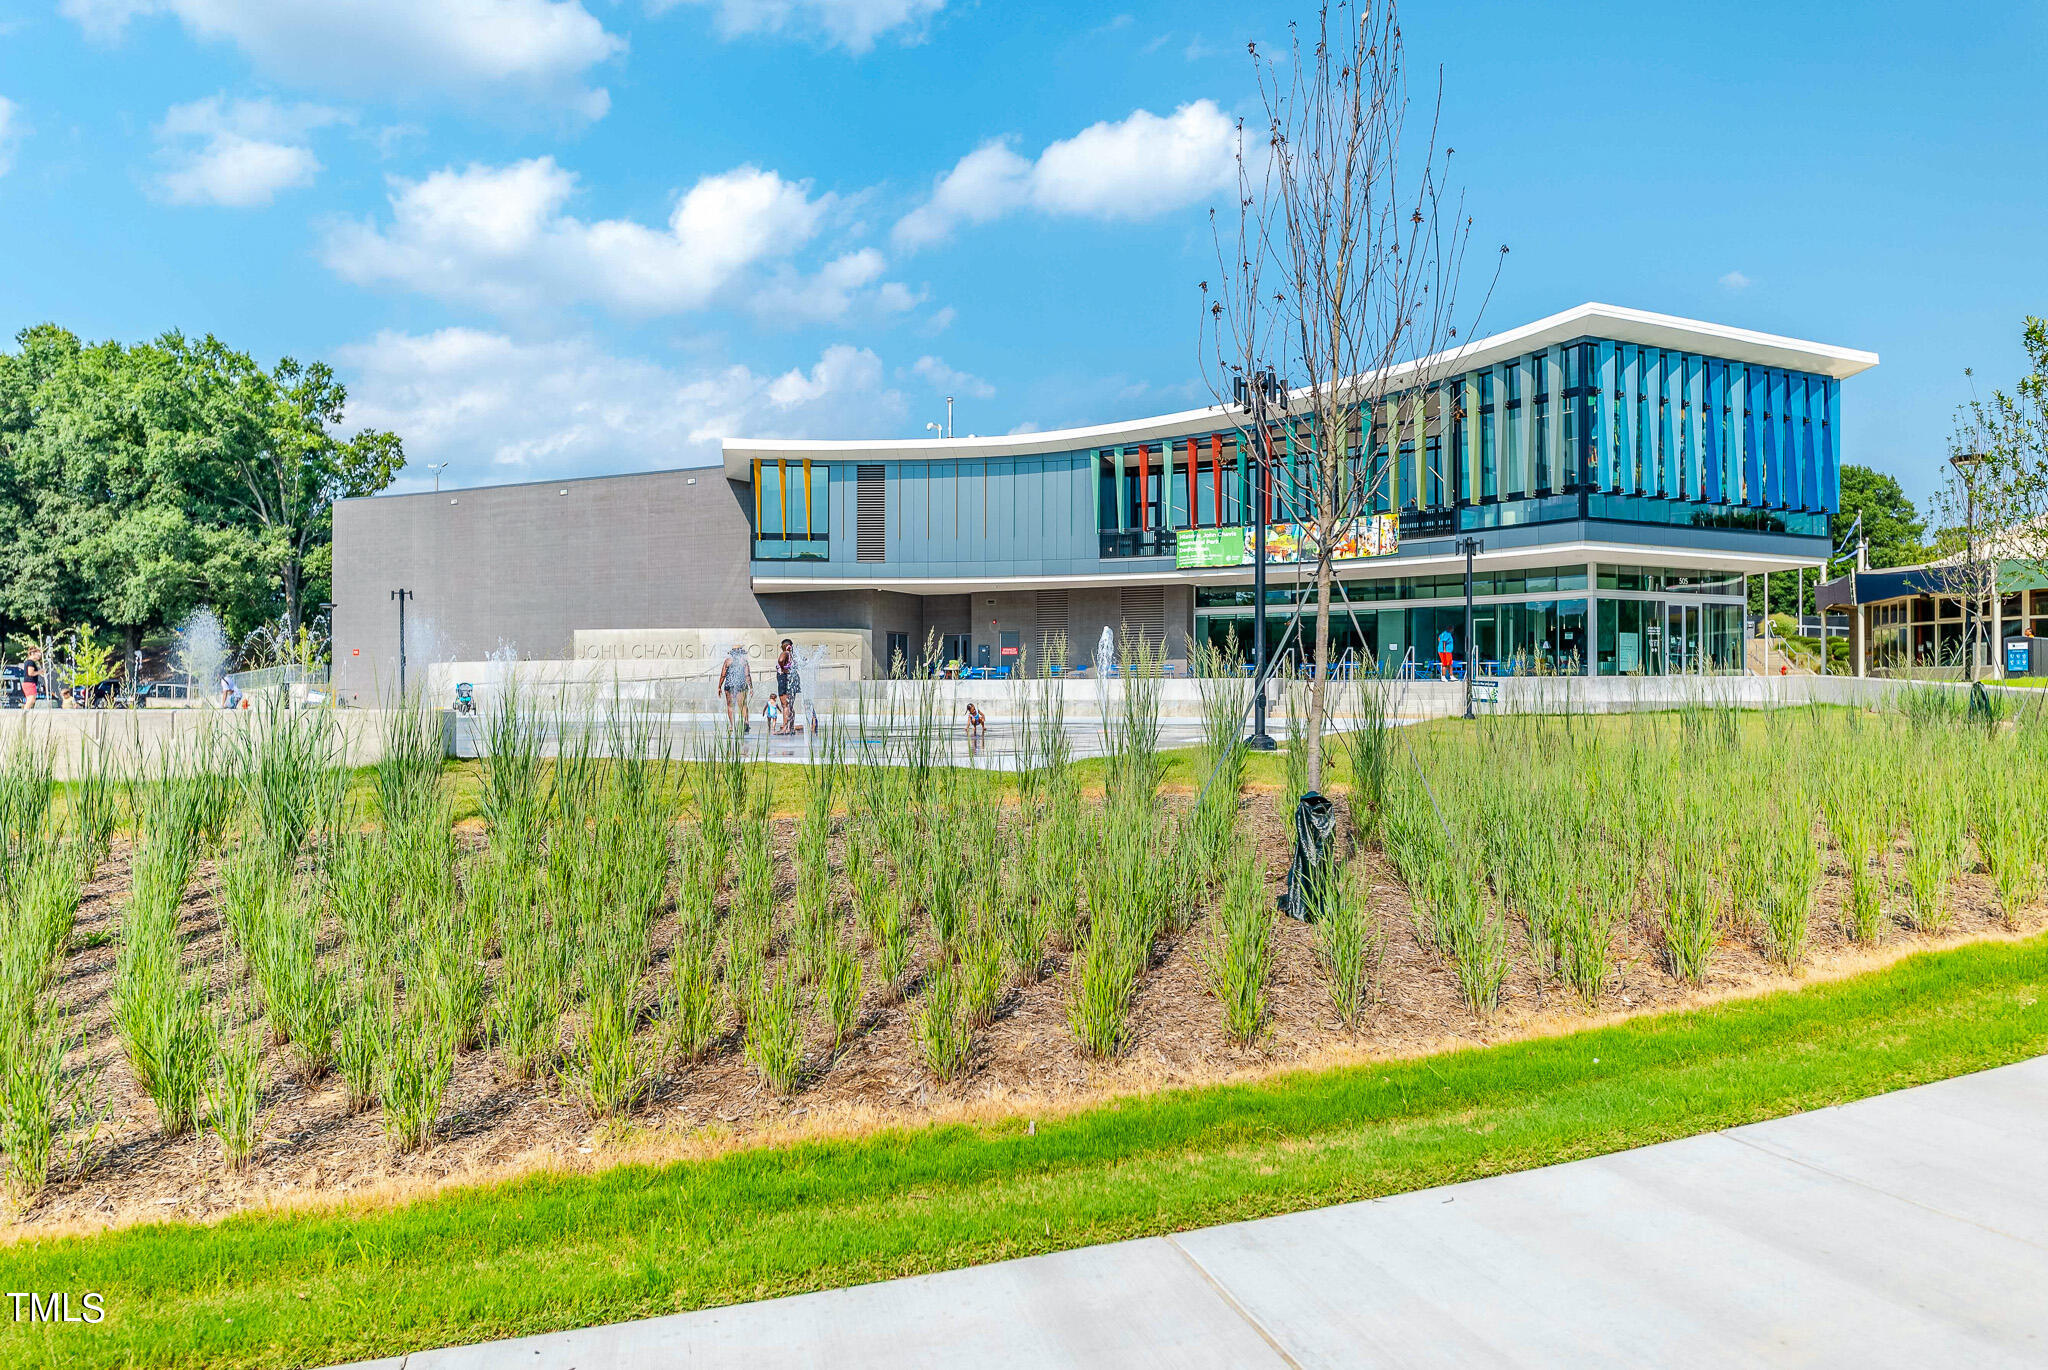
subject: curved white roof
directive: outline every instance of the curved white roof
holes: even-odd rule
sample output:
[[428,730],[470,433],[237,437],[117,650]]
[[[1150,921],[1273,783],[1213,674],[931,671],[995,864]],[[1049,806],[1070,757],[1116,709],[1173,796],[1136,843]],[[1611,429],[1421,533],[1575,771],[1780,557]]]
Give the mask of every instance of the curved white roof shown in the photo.
[[[1519,327],[1389,369],[1384,383],[1397,388],[1407,373],[1451,374],[1476,369],[1580,337],[1592,336],[1845,379],[1879,363],[1875,353],[1606,304],[1589,302]],[[1236,419],[1224,406],[1208,406],[1177,413],[1107,424],[1012,435],[938,439],[815,440],[727,438],[722,443],[725,472],[732,478],[748,477],[753,460],[798,456],[832,460],[911,461],[1052,453],[1186,436],[1229,427]]]

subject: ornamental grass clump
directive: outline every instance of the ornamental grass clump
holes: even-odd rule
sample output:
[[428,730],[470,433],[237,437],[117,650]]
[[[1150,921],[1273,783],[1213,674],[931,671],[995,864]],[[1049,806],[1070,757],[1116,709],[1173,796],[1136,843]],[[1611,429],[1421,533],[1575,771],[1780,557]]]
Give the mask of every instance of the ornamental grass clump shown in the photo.
[[78,770],[72,789],[71,816],[77,839],[77,854],[81,879],[89,879],[109,852],[113,835],[119,821],[116,787],[103,735],[81,735]]
[[586,998],[583,1021],[570,1058],[560,1074],[565,1087],[593,1119],[615,1117],[631,1111],[651,1087],[658,1062],[652,1045],[636,1034],[639,1018],[638,979],[621,976],[605,980]]
[[878,975],[885,997],[892,1002],[900,998],[905,989],[905,982],[914,962],[915,952],[909,919],[905,914],[900,896],[892,889],[880,893],[868,906],[871,932]]
[[428,710],[416,690],[400,698],[385,714],[380,754],[374,768],[378,811],[387,834],[427,826],[442,817],[442,773],[446,758],[440,713]]
[[123,911],[116,969],[114,1017],[137,1081],[156,1107],[160,1129],[166,1136],[179,1136],[194,1126],[214,1047],[204,984],[183,968],[184,939],[178,921],[185,885],[194,862],[196,834],[181,826],[145,833],[135,852],[129,898]]
[[54,792],[54,755],[50,744],[19,733],[0,759],[0,882],[8,881],[24,855],[44,843],[52,815],[52,799]]
[[378,1092],[382,1105],[384,1131],[400,1153],[421,1151],[431,1138],[453,1070],[454,1050],[427,1007],[409,1002],[402,1010],[392,1032],[383,1040]]
[[36,1006],[25,1020],[0,1024],[0,1175],[11,1198],[20,1205],[31,1201],[58,1171],[77,1172],[88,1167],[100,1120],[96,1070],[89,1065],[76,1070],[66,1069],[67,1056],[85,1055],[86,1039],[52,1003]]
[[20,853],[0,900],[0,1034],[27,1025],[64,956],[73,931],[80,899],[82,864],[68,844],[52,842]]
[[1909,845],[1904,860],[1908,923],[1919,933],[1937,933],[1945,930],[1952,918],[1952,882],[1961,869],[1967,832],[1966,811],[1950,788],[1930,782],[1908,790],[1905,804]]
[[1882,876],[1873,864],[1887,851],[1896,820],[1888,774],[1867,756],[1844,760],[1823,793],[1822,804],[1827,825],[1846,870],[1849,890],[1842,917],[1844,931],[1855,941],[1871,945],[1882,939],[1885,923],[1882,899]]
[[843,936],[834,936],[827,953],[819,981],[820,1004],[830,1036],[830,1045],[836,1049],[851,1036],[859,1020],[862,989],[865,971],[862,961]]
[[1444,905],[1441,921],[1448,934],[1449,955],[1460,991],[1469,1009],[1482,1019],[1490,1018],[1499,1006],[1506,975],[1508,936],[1505,916],[1485,898],[1485,879],[1473,864],[1461,861],[1452,864],[1440,890]]
[[332,825],[347,779],[340,763],[338,731],[329,710],[293,707],[284,689],[265,692],[252,708],[250,725],[240,738],[239,775],[250,832],[280,873],[292,871],[317,829]]
[[1317,960],[1333,1007],[1346,1030],[1357,1030],[1377,992],[1377,981],[1385,950],[1385,934],[1374,914],[1365,882],[1356,867],[1337,872],[1331,888],[1320,903],[1321,912],[1315,924]]
[[786,966],[773,971],[758,970],[748,995],[744,1049],[745,1058],[765,1085],[779,1095],[793,1095],[801,1080],[804,1057],[803,1019],[804,1009],[802,990],[795,973]]
[[1562,911],[1556,928],[1561,976],[1588,1009],[1597,1007],[1613,972],[1618,936],[1635,906],[1636,882],[1633,867],[1623,852],[1591,846],[1581,852],[1581,869],[1584,875],[1579,901]]
[[1666,812],[1667,836],[1661,863],[1662,885],[1660,905],[1655,911],[1667,971],[1674,977],[1696,986],[1703,984],[1719,938],[1721,899],[1716,874],[1715,825],[1704,802],[1696,794],[1677,796]]
[[1398,724],[1394,716],[1395,684],[1391,677],[1369,672],[1360,674],[1351,686],[1353,727],[1341,735],[1350,768],[1350,798],[1353,821],[1369,832],[1376,832],[1393,762]]
[[488,693],[481,717],[478,804],[493,849],[514,865],[530,865],[538,859],[546,822],[546,765],[541,752],[544,730],[528,697],[526,686],[516,666],[506,665],[496,689]]
[[965,1008],[960,970],[950,961],[941,961],[925,975],[921,999],[913,1015],[913,1036],[924,1065],[933,1078],[943,1083],[956,1078],[966,1067],[973,1049],[973,1032]]
[[1767,814],[1767,873],[1763,911],[1763,937],[1766,954],[1783,972],[1790,973],[1804,961],[1810,944],[1812,908],[1824,867],[1822,855],[1813,835],[1811,807],[1804,795],[1794,792],[1772,813]]
[[[1242,850],[1234,855],[1203,958],[1207,985],[1221,1007],[1226,1032],[1239,1043],[1250,1044],[1264,1031],[1269,1013],[1268,983],[1273,969],[1272,932],[1275,913],[1267,900],[1253,855]],[[1326,910],[1336,899],[1318,901]]]
[[1997,890],[2001,918],[2008,930],[2019,928],[2022,911],[2039,897],[2040,884],[2040,828],[2043,822],[2038,801],[2030,791],[2031,783],[2015,765],[2012,757],[1986,757],[1977,779],[1973,828],[1978,849]]
[[232,1020],[241,1017],[236,1012],[216,1030],[219,1043],[212,1074],[205,1087],[206,1125],[221,1147],[223,1169],[230,1174],[244,1171],[259,1142],[263,1116],[262,1103],[265,1085],[260,1036],[245,1023],[237,1025]]
[[964,1011],[971,1028],[981,1029],[993,1022],[1001,1003],[1006,985],[1005,955],[1002,940],[994,925],[994,916],[991,911],[977,918],[975,928],[965,939],[965,950],[960,963]]
[[395,1013],[395,993],[388,980],[374,973],[352,983],[336,1040],[335,1067],[345,1086],[345,1108],[350,1115],[361,1114],[380,1102],[381,1070]]

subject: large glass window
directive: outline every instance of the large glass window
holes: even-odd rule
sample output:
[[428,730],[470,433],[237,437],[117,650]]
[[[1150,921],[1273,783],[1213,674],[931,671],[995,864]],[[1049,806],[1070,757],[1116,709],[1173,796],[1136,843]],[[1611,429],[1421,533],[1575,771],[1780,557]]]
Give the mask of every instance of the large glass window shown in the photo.
[[753,484],[755,499],[755,558],[765,560],[802,560],[827,559],[829,552],[829,465],[802,459],[794,460],[758,460],[753,463]]
[[1484,670],[1507,675],[1546,674],[1579,674],[1584,672],[1587,600],[1535,600],[1474,608],[1473,649]]
[[1664,605],[1659,601],[1601,599],[1598,603],[1596,658],[1597,673],[1604,676],[1621,675],[1653,675],[1662,673]]

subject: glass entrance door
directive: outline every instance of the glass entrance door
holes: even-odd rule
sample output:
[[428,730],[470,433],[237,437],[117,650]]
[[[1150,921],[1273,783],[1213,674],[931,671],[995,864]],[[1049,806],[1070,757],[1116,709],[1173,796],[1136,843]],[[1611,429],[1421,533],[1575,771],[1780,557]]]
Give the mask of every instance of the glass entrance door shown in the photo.
[[1666,610],[1665,641],[1667,656],[1666,672],[1670,674],[1696,674],[1702,671],[1702,605],[1669,603]]

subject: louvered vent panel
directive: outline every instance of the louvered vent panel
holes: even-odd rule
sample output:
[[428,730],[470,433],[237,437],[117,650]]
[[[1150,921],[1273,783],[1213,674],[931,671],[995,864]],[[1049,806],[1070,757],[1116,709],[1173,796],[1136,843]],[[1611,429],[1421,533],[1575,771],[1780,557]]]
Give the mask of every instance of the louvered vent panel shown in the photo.
[[1036,597],[1036,613],[1040,642],[1039,666],[1046,667],[1059,664],[1056,660],[1062,653],[1068,663],[1074,659],[1075,649],[1069,635],[1069,592],[1065,590],[1040,590]]
[[858,465],[857,470],[856,526],[856,561],[882,563],[885,559],[886,538],[885,469],[882,465]]
[[1120,592],[1120,610],[1124,629],[1141,637],[1155,651],[1162,645],[1165,635],[1165,591],[1163,586],[1123,588]]

